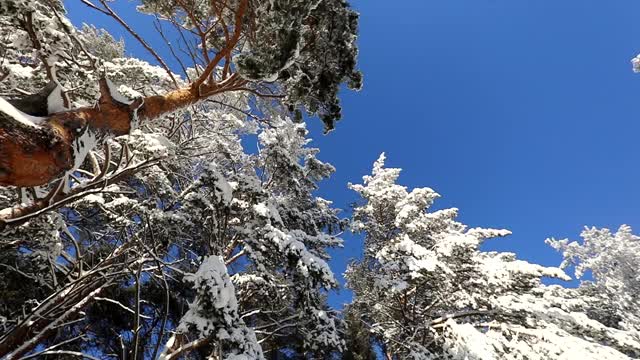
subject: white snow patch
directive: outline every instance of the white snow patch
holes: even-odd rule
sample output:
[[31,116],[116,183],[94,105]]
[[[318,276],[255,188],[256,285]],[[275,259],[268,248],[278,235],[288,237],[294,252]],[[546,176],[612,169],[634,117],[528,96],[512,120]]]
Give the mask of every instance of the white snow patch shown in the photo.
[[114,100],[127,105],[132,103],[132,100],[129,99],[124,96],[118,91],[118,87],[110,80],[107,77],[106,81],[108,88],[110,94]]
[[270,212],[268,207],[266,206],[264,202],[263,202],[253,206],[254,210],[261,216],[264,217],[268,217]]
[[634,73],[640,73],[640,53],[639,55],[632,59],[631,61]]
[[62,96],[63,89],[59,84],[50,94],[47,99],[47,108],[48,114],[52,114],[58,112],[66,110],[64,104],[64,100]]
[[32,116],[22,112],[16,108],[2,97],[0,97],[0,111],[13,119],[18,122],[26,126],[33,127],[37,127],[46,120],[45,118]]

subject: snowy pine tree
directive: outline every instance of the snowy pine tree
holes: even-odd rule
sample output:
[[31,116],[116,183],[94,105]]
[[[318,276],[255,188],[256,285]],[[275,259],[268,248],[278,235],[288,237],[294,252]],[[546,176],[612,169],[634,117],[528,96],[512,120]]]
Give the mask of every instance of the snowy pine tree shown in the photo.
[[540,281],[544,277],[569,279],[561,269],[540,266],[516,259],[514,254],[481,250],[480,246],[487,239],[509,235],[509,231],[475,228],[470,229],[456,220],[458,209],[428,210],[439,195],[430,188],[408,189],[395,183],[401,170],[383,167],[385,159],[383,154],[375,163],[372,176],[364,176],[364,184],[349,186],[362,197],[363,202],[354,209],[353,228],[365,234],[364,260],[351,264],[347,272],[348,286],[356,295],[350,307],[369,329],[390,359],[613,359],[633,358],[640,355],[640,334],[633,330],[610,326],[589,315],[588,308],[597,303],[597,299],[578,295],[580,291],[557,286],[546,286]]
[[583,293],[582,297],[590,297],[599,299],[593,302],[594,306],[590,310],[593,316],[597,316],[598,320],[613,327],[631,330],[640,331],[640,274],[637,270],[640,266],[640,238],[632,233],[632,229],[626,225],[622,225],[615,234],[607,229],[585,228],[581,235],[583,239],[582,243],[574,241],[549,239],[546,241],[554,248],[562,252],[565,260],[560,266],[564,268],[574,265],[576,278],[582,278],[589,270],[593,276],[593,280],[582,282],[578,290]]
[[[317,182],[331,175],[333,167],[316,159],[318,150],[310,147],[305,124],[291,119],[301,110],[320,115],[329,130],[340,115],[336,90],[343,81],[359,88],[360,75],[355,68],[357,16],[343,1],[295,2],[218,1],[204,2],[143,1],[140,10],[162,16],[165,26],[176,25],[188,41],[181,43],[193,56],[180,59],[181,71],[179,75],[157,58],[157,65],[124,56],[124,44],[106,32],[90,26],[77,29],[66,19],[63,5],[55,0],[11,0],[0,3],[1,70],[0,93],[0,270],[3,299],[0,305],[0,358],[15,359],[25,355],[154,358],[258,359],[305,353],[318,358],[342,348],[342,321],[326,304],[326,290],[338,285],[327,264],[329,247],[341,247],[342,241],[337,235],[344,227],[330,201],[313,196]],[[86,4],[117,20],[117,16],[106,0]],[[243,139],[259,142],[259,152],[244,147]],[[292,44],[268,36],[273,32],[285,34]],[[322,29],[330,23],[337,30],[329,34]],[[320,52],[328,61],[316,62]]]

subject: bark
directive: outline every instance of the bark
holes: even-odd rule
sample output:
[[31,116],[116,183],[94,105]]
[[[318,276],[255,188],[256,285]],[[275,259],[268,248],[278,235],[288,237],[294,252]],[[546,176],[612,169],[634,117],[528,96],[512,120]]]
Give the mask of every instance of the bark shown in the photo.
[[154,158],[112,174],[108,177],[104,177],[108,169],[106,166],[101,175],[85,184],[79,187],[75,187],[67,193],[61,192],[62,183],[60,183],[53,188],[48,196],[44,198],[35,200],[27,204],[18,204],[12,207],[0,210],[0,232],[11,226],[18,226],[45,212],[60,208],[81,198],[89,194],[102,192],[105,187],[132,175],[139,171],[159,163],[163,158]]
[[77,142],[85,131],[94,131],[102,142],[110,137],[128,134],[132,129],[132,122],[136,116],[142,121],[152,119],[188,106],[211,96],[225,92],[240,90],[246,82],[235,75],[222,82],[199,85],[194,84],[190,86],[172,91],[164,95],[152,96],[139,99],[131,104],[124,104],[114,100],[110,93],[105,79],[100,80],[101,96],[96,105],[53,114],[41,125],[37,127],[26,126],[9,120],[6,115],[0,112],[0,186],[33,187],[47,184],[62,176],[74,166],[78,160],[74,158],[74,149],[84,145]]

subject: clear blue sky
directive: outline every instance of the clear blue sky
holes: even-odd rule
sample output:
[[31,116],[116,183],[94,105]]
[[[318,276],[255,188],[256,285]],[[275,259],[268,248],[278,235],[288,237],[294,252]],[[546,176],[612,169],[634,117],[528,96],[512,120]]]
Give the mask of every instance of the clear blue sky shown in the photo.
[[[322,148],[320,158],[337,166],[335,177],[321,184],[320,195],[346,210],[356,197],[346,186],[347,182],[360,182],[380,153],[386,151],[389,166],[404,168],[401,182],[409,187],[430,186],[443,195],[436,207],[459,207],[461,221],[471,226],[500,227],[514,231],[512,237],[490,241],[489,248],[516,252],[520,258],[548,265],[559,265],[560,255],[544,244],[545,237],[576,238],[584,225],[615,228],[627,223],[640,233],[640,151],[636,140],[640,131],[640,75],[632,74],[630,60],[640,49],[640,2],[632,0],[600,1],[591,0],[537,1],[511,0],[424,0],[382,1],[351,1],[361,15],[359,64],[366,77],[362,92],[343,92],[344,117],[332,134],[322,137],[319,119],[311,122],[315,146]],[[132,54],[148,59],[147,55],[110,20],[83,7],[78,0],[66,0],[73,23],[92,22],[124,37]],[[162,48],[151,24],[132,12],[131,4],[121,0],[114,6],[151,42]],[[334,252],[334,272],[342,273],[348,258],[359,256],[361,243],[356,237],[348,236],[344,251]],[[348,291],[331,297],[333,306],[349,300]]]

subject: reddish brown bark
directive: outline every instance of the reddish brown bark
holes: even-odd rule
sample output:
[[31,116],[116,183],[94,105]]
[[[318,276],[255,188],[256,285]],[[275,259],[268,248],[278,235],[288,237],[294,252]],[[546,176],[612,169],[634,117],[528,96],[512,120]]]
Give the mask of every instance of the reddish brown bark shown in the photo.
[[[9,122],[0,120],[0,186],[30,187],[47,184],[60,177],[74,166],[73,150],[74,142],[86,127],[98,132],[103,138],[127,134],[131,130],[132,112],[133,107],[118,103],[108,96],[108,88],[104,79],[100,83],[102,96],[95,107],[81,108],[54,114],[39,128],[32,128]],[[224,26],[226,45],[218,51],[214,58],[209,60],[206,50],[207,65],[197,79],[187,87],[178,89],[164,95],[145,97],[142,105],[138,109],[139,120],[153,119],[165,114],[193,104],[200,100],[223,92],[245,90],[246,81],[240,78],[237,73],[228,77],[230,54],[240,41],[249,5],[249,0],[240,0],[235,11],[233,33]],[[171,72],[162,60],[104,1],[100,1],[104,9],[97,7],[89,2],[85,4],[112,17],[122,24],[158,60],[173,79]],[[212,74],[223,59],[227,60],[222,81],[216,83]],[[32,36],[36,50],[40,46],[36,36]],[[190,7],[182,9],[190,16],[194,16]],[[26,20],[24,27],[29,29],[30,22]],[[203,49],[206,49],[205,37],[203,37]],[[141,104],[134,104],[136,108]],[[200,29],[203,34],[207,32]]]
[[45,184],[58,175],[62,171],[71,167],[71,159],[70,146],[68,146],[68,133],[52,125],[44,126],[40,129],[1,124],[0,129],[0,184],[27,187]]
[[164,95],[146,97],[130,105],[119,103],[109,95],[105,80],[101,81],[102,95],[96,106],[81,108],[54,114],[41,126],[36,128],[5,121],[0,123],[0,186],[32,187],[47,184],[59,177],[72,168],[74,163],[72,147],[75,141],[85,127],[102,134],[104,138],[128,134],[131,129],[133,111],[137,108],[139,120],[153,119],[170,112],[186,107],[210,96],[224,92],[238,90],[247,83],[235,75],[222,82],[198,87],[192,86],[175,90]]

